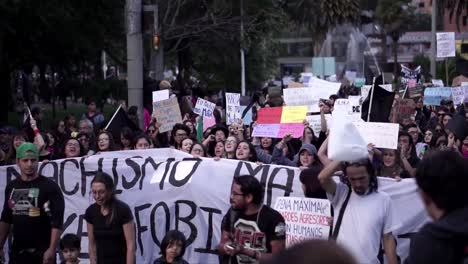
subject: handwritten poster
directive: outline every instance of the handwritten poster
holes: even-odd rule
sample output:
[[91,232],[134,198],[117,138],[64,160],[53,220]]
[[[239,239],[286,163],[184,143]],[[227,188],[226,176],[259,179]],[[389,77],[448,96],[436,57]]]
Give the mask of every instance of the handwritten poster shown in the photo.
[[[318,137],[321,130],[321,116],[319,115],[310,115],[306,117],[307,122],[309,123],[309,127],[313,130],[315,136]],[[332,115],[330,114],[325,114],[325,119],[327,123],[328,127],[330,127],[331,123]]]
[[441,100],[450,98],[452,94],[452,89],[449,87],[440,87],[436,88],[426,88],[424,92],[424,102],[423,100],[424,105],[440,105]]
[[416,105],[413,99],[401,99],[397,102],[396,107],[396,112],[398,117],[397,119],[399,123],[403,121],[405,119],[409,119],[414,114]]
[[314,239],[328,239],[330,230],[331,206],[329,200],[325,199],[318,199],[294,197],[277,197],[274,209],[281,213],[286,223],[286,247],[290,247],[305,240]]
[[299,123],[303,122],[306,116],[307,111],[307,107],[305,106],[284,106],[282,111],[281,122],[282,123]]
[[457,87],[453,87],[451,88],[452,94],[452,98],[455,105],[462,104],[460,103],[468,102],[468,85],[466,86]]
[[210,117],[212,116],[216,105],[215,104],[201,98],[198,98],[194,109],[193,112],[196,114],[206,117]]
[[378,148],[397,149],[398,143],[399,124],[393,123],[366,122],[353,122],[359,132],[359,133],[367,144],[372,143]]
[[437,43],[436,48],[437,46],[437,57],[440,58],[455,57],[456,52],[455,39],[455,33],[453,32],[443,32],[439,33],[436,33]]
[[182,123],[181,113],[178,102],[176,97],[160,101],[153,102],[154,115],[156,116],[158,122],[162,124],[159,130],[161,133],[171,131],[175,124]]
[[240,96],[240,94],[238,93],[226,93],[226,123],[229,125],[235,123],[237,123],[241,118]]

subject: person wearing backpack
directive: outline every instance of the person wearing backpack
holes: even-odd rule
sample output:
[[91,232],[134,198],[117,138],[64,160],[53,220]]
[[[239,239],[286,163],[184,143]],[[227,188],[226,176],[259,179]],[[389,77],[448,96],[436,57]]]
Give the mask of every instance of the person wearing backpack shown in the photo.
[[452,150],[438,151],[430,153],[423,159],[416,172],[416,181],[424,204],[429,215],[434,221],[427,224],[420,229],[420,231],[411,238],[410,253],[404,264],[417,264],[422,263],[426,264],[437,263],[449,264],[454,263],[459,264],[464,263],[468,263],[468,192],[465,190],[468,185],[468,160],[463,158],[460,154]]

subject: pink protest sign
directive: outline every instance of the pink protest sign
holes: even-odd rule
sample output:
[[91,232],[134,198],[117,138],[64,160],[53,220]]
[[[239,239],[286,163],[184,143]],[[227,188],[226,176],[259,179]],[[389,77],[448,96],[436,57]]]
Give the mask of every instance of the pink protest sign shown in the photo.
[[292,134],[293,138],[297,138],[302,137],[304,129],[304,124],[302,123],[283,123],[285,124],[280,124],[280,127],[279,132],[277,136],[277,138],[281,138],[285,136],[287,134]]

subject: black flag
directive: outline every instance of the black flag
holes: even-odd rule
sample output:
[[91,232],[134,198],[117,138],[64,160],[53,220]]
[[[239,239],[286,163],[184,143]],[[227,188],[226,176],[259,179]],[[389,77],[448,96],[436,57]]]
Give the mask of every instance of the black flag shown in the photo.
[[120,107],[119,108],[114,115],[107,125],[107,129],[106,130],[110,132],[116,142],[120,142],[120,133],[122,128],[125,127],[129,127],[133,132],[141,131],[137,124],[136,124],[130,119],[125,111]]
[[[390,92],[380,87],[379,85],[383,84],[383,78],[380,74],[376,79],[374,84],[370,91],[369,90],[369,94],[362,104],[361,116],[363,120],[367,121],[370,101],[372,97],[372,106],[369,122],[389,122],[389,117],[391,110],[395,94],[394,92]],[[373,91],[373,96],[371,95]]]

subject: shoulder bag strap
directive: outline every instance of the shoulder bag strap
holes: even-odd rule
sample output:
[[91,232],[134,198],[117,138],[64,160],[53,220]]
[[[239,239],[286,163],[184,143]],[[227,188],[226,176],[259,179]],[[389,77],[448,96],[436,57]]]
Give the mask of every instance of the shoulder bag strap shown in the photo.
[[350,198],[351,192],[352,192],[350,187],[348,185],[348,193],[344,202],[341,208],[340,209],[336,224],[336,225],[333,230],[332,237],[331,235],[331,240],[336,240],[338,236],[340,228],[344,214],[346,208],[349,200]]

